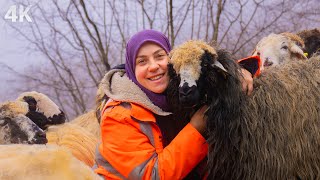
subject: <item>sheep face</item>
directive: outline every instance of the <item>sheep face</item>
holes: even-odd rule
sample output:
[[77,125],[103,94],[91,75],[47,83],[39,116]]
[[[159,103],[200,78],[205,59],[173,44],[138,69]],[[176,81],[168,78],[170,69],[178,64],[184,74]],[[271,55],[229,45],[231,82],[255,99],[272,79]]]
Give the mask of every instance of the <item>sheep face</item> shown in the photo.
[[[171,58],[169,68],[169,75],[172,81],[170,82],[169,91],[173,88],[170,86],[178,86],[178,93],[167,92],[169,93],[176,94],[180,105],[186,108],[190,108],[208,101],[207,96],[208,92],[205,91],[208,89],[206,86],[215,86],[215,82],[217,78],[226,73],[226,68],[225,70],[223,66],[217,59],[217,52],[210,46],[200,41],[189,41],[172,51],[170,55]],[[177,85],[172,85],[174,80],[179,82],[175,84]],[[209,73],[216,72],[220,75],[214,74],[208,74]]]
[[47,143],[46,135],[45,134],[43,130],[41,129],[27,117],[21,114],[12,117],[6,116],[0,118],[0,144],[43,144]]
[[261,64],[260,71],[262,72],[266,69],[272,66],[275,66],[283,64],[289,61],[299,60],[303,60],[307,58],[306,57],[303,53],[302,49],[294,42],[288,37],[284,35],[280,34],[270,34],[269,36],[265,37],[260,41],[259,41],[253,54],[254,55],[260,56],[262,62]]
[[44,94],[33,91],[31,92],[26,92],[21,94],[17,99],[17,100],[28,103],[29,110],[26,116],[29,118],[38,125],[41,129],[46,130],[48,126],[52,125],[61,124],[65,122],[66,118],[64,112],[60,110],[58,106],[50,99],[45,95]]
[[198,71],[199,73],[201,68],[198,64],[193,70],[193,66],[190,64],[185,64],[184,66],[180,66],[182,67],[178,70],[180,79],[179,90],[179,97],[180,103],[187,107],[191,107],[199,102],[200,98],[200,94],[198,88],[197,89],[197,84],[199,77],[199,75],[194,73],[195,68],[196,69],[200,69]]

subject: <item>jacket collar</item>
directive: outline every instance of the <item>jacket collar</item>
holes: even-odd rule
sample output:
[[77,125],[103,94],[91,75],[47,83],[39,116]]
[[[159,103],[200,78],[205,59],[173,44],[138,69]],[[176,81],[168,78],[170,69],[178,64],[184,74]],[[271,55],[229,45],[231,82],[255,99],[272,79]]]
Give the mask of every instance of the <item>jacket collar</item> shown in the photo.
[[125,75],[125,70],[117,69],[112,69],[104,76],[100,84],[100,87],[108,97],[116,101],[128,102],[136,104],[143,107],[148,110],[158,115],[165,116],[166,116],[172,113],[169,112],[165,112],[160,108],[154,105],[143,91]]

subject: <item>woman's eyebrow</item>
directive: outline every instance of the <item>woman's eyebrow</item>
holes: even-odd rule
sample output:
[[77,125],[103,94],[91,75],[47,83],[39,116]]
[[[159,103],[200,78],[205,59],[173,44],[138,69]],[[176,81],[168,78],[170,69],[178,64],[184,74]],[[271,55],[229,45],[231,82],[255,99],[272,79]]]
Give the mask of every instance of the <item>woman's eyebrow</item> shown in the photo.
[[156,54],[162,51],[166,51],[164,49],[160,48],[160,49],[154,52],[153,54]]
[[[152,54],[154,55],[162,51],[166,51],[165,50],[161,48],[159,49]],[[136,59],[139,58],[143,58],[148,56],[145,55],[140,55],[136,57]]]
[[143,58],[148,56],[145,55],[140,55],[136,57],[136,59],[139,58]]

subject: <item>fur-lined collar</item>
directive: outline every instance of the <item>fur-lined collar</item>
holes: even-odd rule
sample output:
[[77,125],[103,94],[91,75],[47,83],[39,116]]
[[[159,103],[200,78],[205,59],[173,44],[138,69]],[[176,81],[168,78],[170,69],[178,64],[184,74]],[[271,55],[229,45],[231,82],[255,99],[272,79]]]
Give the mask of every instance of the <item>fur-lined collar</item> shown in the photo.
[[133,103],[137,104],[145,108],[158,115],[165,116],[171,114],[170,112],[166,112],[161,109],[153,104],[144,92],[134,83],[127,77],[124,70],[114,69],[112,70],[111,70],[106,74],[102,80],[100,85],[106,95],[110,98],[117,101],[121,101]]

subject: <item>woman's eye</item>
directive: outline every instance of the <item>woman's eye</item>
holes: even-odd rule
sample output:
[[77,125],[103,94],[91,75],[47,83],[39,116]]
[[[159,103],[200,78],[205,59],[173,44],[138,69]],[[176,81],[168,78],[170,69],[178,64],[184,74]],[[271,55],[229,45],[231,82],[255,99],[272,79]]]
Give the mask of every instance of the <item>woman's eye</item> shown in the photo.
[[285,46],[281,47],[281,49],[287,50],[288,48],[288,46]]
[[142,64],[146,62],[145,59],[139,59],[138,62],[138,64]]
[[166,54],[159,54],[155,57],[158,58],[162,58],[166,56]]

